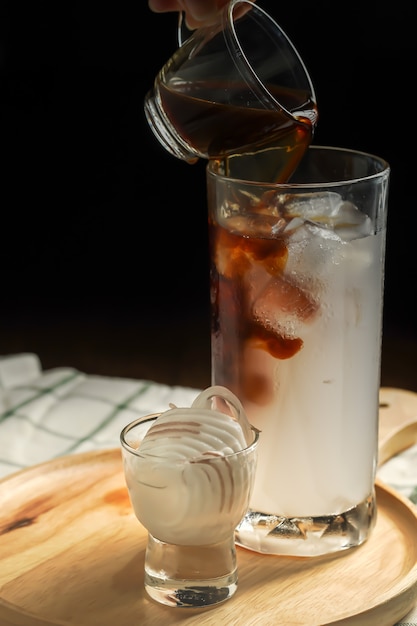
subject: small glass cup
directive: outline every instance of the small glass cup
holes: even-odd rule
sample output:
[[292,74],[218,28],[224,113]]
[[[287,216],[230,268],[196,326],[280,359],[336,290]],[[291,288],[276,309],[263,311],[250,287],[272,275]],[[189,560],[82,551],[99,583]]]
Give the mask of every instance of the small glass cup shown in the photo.
[[153,414],[133,421],[122,430],[120,438],[125,476],[131,502],[137,518],[148,531],[148,542],[145,556],[144,575],[145,590],[151,598],[162,604],[174,607],[203,607],[217,604],[230,598],[236,591],[238,577],[234,536],[235,528],[247,511],[255,470],[259,431],[250,427],[251,440],[245,449],[225,455],[211,456],[203,455],[187,460],[169,460],[162,458],[157,459],[141,454],[141,443],[148,429],[162,414]]
[[157,138],[166,150],[175,156],[191,163],[200,158],[209,159],[281,146],[287,165],[291,159],[295,164],[310,142],[317,120],[317,112],[315,92],[307,70],[296,49],[277,23],[258,5],[248,0],[231,0],[220,13],[216,24],[195,30],[184,42],[180,41],[180,46],[156,77],[153,88],[146,94],[144,107],[148,123]]

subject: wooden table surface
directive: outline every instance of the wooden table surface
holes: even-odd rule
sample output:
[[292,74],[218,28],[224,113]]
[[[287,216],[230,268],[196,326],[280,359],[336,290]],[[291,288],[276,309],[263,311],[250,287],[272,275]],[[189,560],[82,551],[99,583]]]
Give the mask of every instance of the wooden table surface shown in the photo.
[[[162,623],[204,626],[217,623],[240,626],[267,626],[277,624],[299,626],[332,624],[390,626],[408,612],[417,601],[417,515],[415,506],[381,483],[377,484],[378,520],[373,534],[363,546],[336,555],[311,559],[261,555],[238,547],[239,587],[232,599],[210,610],[180,609],[161,606],[150,600],[143,589],[143,565],[147,534],[133,514],[125,485],[120,453],[118,449],[65,457],[25,470],[0,482],[0,626],[135,626],[158,626]],[[386,458],[416,441],[417,394],[394,389],[382,389],[381,393],[380,430],[380,445]]]

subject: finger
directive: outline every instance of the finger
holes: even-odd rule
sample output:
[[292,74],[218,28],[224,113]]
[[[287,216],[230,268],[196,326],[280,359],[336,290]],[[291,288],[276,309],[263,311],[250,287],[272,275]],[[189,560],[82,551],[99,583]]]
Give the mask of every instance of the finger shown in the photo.
[[[230,0],[179,0],[184,3],[184,9],[186,17],[186,24],[190,30],[203,26],[214,24],[218,21],[218,17],[221,10],[223,8],[228,4]],[[250,10],[252,5],[249,3],[244,2],[242,3],[238,3],[233,13],[233,18],[237,19]],[[252,2],[256,2],[256,0],[252,0]]]
[[156,13],[175,12],[179,11],[184,10],[184,8],[182,0],[148,0],[148,5],[151,11]]
[[[193,30],[202,26],[210,25],[216,23],[220,10],[231,0],[148,0],[148,5],[151,10],[156,13],[175,12],[182,11],[185,15],[185,23],[189,30]],[[234,17],[236,18],[246,12],[251,6],[244,4],[235,10]]]
[[216,0],[184,0],[185,9],[187,16],[193,19],[198,22],[205,22],[214,18],[217,16],[218,8]]

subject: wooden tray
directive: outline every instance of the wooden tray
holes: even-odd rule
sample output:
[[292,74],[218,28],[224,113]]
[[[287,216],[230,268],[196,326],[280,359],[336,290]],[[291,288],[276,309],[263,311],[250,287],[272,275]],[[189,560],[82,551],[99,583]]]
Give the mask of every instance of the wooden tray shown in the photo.
[[[132,512],[124,480],[120,451],[116,449],[69,456],[22,471],[0,482],[0,626],[159,626],[163,623],[201,626],[219,624],[254,626],[282,624],[286,626],[330,625],[391,626],[408,612],[417,602],[417,508],[382,483],[377,483],[378,520],[373,534],[363,546],[331,557],[308,559],[260,555],[238,547],[239,585],[237,593],[231,600],[210,610],[182,609],[163,607],[149,600],[143,588],[143,567],[146,533]],[[417,403],[417,394],[387,389],[381,414],[382,421],[385,408],[391,422],[392,404],[410,394],[400,419],[408,423]],[[384,445],[402,429],[395,422],[382,430]],[[397,437],[400,449],[406,447],[404,437]],[[390,446],[391,453],[395,453],[395,445]]]

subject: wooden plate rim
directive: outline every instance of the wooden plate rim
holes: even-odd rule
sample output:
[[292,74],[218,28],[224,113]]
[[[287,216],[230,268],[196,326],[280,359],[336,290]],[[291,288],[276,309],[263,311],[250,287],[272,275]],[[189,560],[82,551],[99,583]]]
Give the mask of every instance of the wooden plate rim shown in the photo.
[[[89,471],[95,464],[122,463],[120,450],[116,448],[95,450],[64,456],[23,469],[0,480],[0,505],[1,501],[2,490],[13,486],[13,481],[19,483],[24,482],[26,486],[30,480],[46,473],[51,473],[67,468],[85,465]],[[364,608],[364,613],[356,613],[337,621],[327,622],[321,626],[363,623],[370,624],[367,616],[372,614],[374,610],[384,604],[387,609],[393,599],[403,599],[408,611],[412,608],[417,600],[417,550],[414,564],[406,573],[402,579],[397,581],[391,588],[389,593],[381,596],[378,603]],[[60,626],[71,626],[71,622],[53,621],[39,616],[15,605],[1,596],[2,592],[0,587],[0,616],[2,626],[30,626]],[[415,538],[410,538],[411,542],[417,543],[417,508],[409,500],[378,479],[376,482],[377,498],[385,497],[390,499],[400,515],[412,521],[415,526]],[[367,620],[363,622],[355,622],[362,617]],[[396,619],[400,619],[403,615],[397,615]],[[269,558],[260,555],[260,558]],[[25,622],[28,618],[31,622]],[[185,617],[184,623],[188,622]]]

